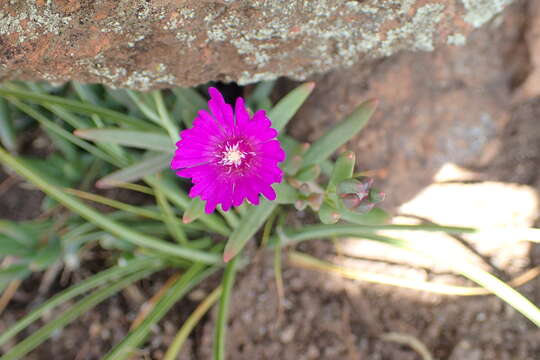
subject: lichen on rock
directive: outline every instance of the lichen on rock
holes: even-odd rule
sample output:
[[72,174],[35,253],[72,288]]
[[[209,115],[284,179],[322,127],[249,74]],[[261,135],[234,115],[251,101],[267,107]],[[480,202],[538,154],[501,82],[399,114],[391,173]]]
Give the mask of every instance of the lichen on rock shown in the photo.
[[464,45],[468,32],[486,22],[505,7],[512,0],[375,0],[353,1],[331,0],[291,0],[284,2],[265,0],[249,0],[185,2],[176,0],[90,1],[69,0],[49,1],[42,0],[34,2],[13,1],[3,5],[0,11],[0,78],[75,80],[86,82],[99,82],[114,86],[146,90],[157,87],[200,84],[210,80],[235,81],[242,84],[284,76],[302,80],[314,73],[320,73],[377,58],[389,56],[403,50],[432,51],[438,44]]

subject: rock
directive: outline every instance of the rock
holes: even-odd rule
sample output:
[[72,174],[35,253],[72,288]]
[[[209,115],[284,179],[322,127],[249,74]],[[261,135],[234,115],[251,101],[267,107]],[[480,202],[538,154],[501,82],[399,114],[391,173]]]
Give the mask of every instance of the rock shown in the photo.
[[530,1],[528,5],[529,16],[530,22],[527,27],[525,35],[531,67],[530,71],[525,80],[517,90],[514,96],[514,100],[517,102],[521,102],[540,96],[540,3],[537,1]]
[[314,73],[322,73],[337,68],[391,55],[402,50],[431,51],[440,44],[463,45],[470,31],[484,24],[513,0],[408,0],[391,2],[384,0],[344,1],[340,0],[292,0],[281,2],[266,0],[222,0],[189,2],[180,0],[86,1],[74,0],[4,1],[0,9],[0,79],[28,79],[33,80],[99,82],[114,86],[143,90],[159,87],[196,85],[211,80],[234,81],[243,84],[285,76],[301,80]]
[[342,119],[363,101],[373,98],[380,100],[378,109],[366,128],[345,146],[356,153],[359,171],[369,170],[376,180],[375,185],[387,193],[387,198],[381,205],[389,210],[409,200],[420,190],[431,183],[433,177],[443,165],[450,163],[471,167],[483,166],[499,154],[497,143],[511,115],[513,72],[510,63],[524,61],[521,53],[514,51],[525,23],[524,2],[519,2],[511,6],[497,25],[486,27],[470,36],[467,44],[463,47],[443,46],[430,53],[420,52],[404,52],[387,59],[374,61],[368,64],[357,64],[349,69],[337,70],[313,79],[317,84],[313,93],[290,126],[293,136],[311,142],[326,132],[331,125]]

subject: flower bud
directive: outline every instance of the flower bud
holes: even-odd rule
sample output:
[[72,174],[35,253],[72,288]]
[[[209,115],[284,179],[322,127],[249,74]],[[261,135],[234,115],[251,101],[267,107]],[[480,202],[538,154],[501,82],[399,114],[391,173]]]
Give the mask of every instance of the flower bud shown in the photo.
[[323,224],[335,224],[341,217],[341,213],[336,209],[331,206],[325,202],[326,203],[323,203],[318,214],[320,219]]
[[361,188],[359,192],[366,192],[370,189],[373,184],[374,180],[373,178],[364,176],[361,176],[357,178],[358,180],[361,184]]
[[369,200],[374,203],[378,203],[383,201],[385,199],[386,195],[385,193],[377,189],[374,188],[369,191]]
[[366,198],[361,201],[359,206],[354,209],[355,212],[360,213],[366,213],[372,210],[375,205],[376,204],[370,201],[370,200]]
[[319,211],[322,204],[324,198],[323,194],[315,193],[313,193],[308,196],[307,201],[311,208],[315,211]]
[[302,183],[299,188],[300,193],[307,196],[308,195],[312,193],[311,189],[309,185],[305,183]]
[[367,194],[369,189],[373,183],[373,179],[368,177],[360,177],[356,179],[348,179],[340,183],[337,190],[338,194],[356,194],[360,196],[362,194]]
[[351,210],[359,206],[362,199],[357,195],[355,194],[345,194],[340,196],[344,205],[347,209]]
[[306,200],[300,199],[298,199],[294,204],[296,210],[301,211],[305,210],[308,204]]

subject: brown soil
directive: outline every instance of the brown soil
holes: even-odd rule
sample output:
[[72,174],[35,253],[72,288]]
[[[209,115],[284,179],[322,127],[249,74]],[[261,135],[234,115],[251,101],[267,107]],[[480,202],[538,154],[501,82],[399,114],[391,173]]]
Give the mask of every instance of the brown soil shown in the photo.
[[[432,53],[406,53],[374,64],[369,68],[354,68],[319,77],[317,90],[290,128],[296,136],[309,139],[317,136],[362,99],[375,96],[381,98],[381,107],[373,122],[351,146],[358,151],[361,167],[373,170],[379,184],[391,196],[387,207],[393,210],[432,182],[433,176],[446,161],[465,165],[477,173],[476,181],[495,181],[528,185],[540,192],[538,167],[540,156],[540,99],[535,95],[512,101],[513,95],[531,70],[529,55],[531,43],[525,43],[527,31],[540,19],[530,16],[531,1],[517,1],[503,16],[477,31],[464,48],[444,47]],[[231,360],[254,359],[348,359],[393,360],[422,359],[410,346],[383,339],[386,333],[400,333],[405,339],[422,342],[435,359],[466,360],[540,359],[540,331],[505,303],[493,296],[464,298],[436,295],[398,288],[354,281],[294,267],[285,262],[283,272],[285,291],[283,311],[280,317],[271,255],[257,256],[238,276],[233,295],[227,349]],[[144,301],[157,291],[170,274],[164,273],[136,285],[86,314],[31,354],[27,359],[98,359],[123,336]],[[177,305],[153,331],[148,342],[135,358],[160,359],[182,321],[194,307],[202,293],[206,293],[219,281],[218,276],[206,283],[197,295]],[[363,271],[426,277],[430,280],[472,285],[456,275],[414,264],[413,259],[404,258],[398,263],[363,259],[360,264]],[[0,195],[0,218],[20,219],[38,216],[39,193],[23,189],[18,182]],[[34,300],[34,288],[41,280],[36,276],[26,281],[0,319],[0,331],[29,310],[34,304],[67,284],[57,280],[48,292]],[[198,326],[185,349],[181,359],[210,360],[215,310]],[[540,246],[530,246],[529,251],[515,259],[516,266],[493,266],[492,270],[505,280],[524,270],[540,264]],[[107,254],[97,248],[84,264],[76,278],[83,278],[106,264]],[[315,241],[298,248],[319,257],[335,259],[335,250],[329,241]],[[535,304],[540,304],[540,277],[518,289]],[[487,260],[496,255],[485,253]]]

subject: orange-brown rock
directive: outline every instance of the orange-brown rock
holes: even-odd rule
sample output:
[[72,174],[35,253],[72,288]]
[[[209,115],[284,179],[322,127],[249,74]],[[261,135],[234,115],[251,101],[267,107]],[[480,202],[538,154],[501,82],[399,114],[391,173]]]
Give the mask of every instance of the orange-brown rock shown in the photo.
[[237,0],[208,1],[154,0],[115,1],[111,0],[51,0],[47,1],[3,1],[0,7],[0,79],[14,78],[56,81],[76,80],[86,82],[99,82],[115,86],[145,90],[156,87],[199,84],[211,80],[236,81],[241,84],[284,76],[301,79],[313,74],[351,65],[375,58],[385,57],[403,50],[430,51],[441,44],[463,45],[470,31],[488,21],[513,0],[405,0],[401,1],[371,0],[358,1],[324,0],[303,1]]

